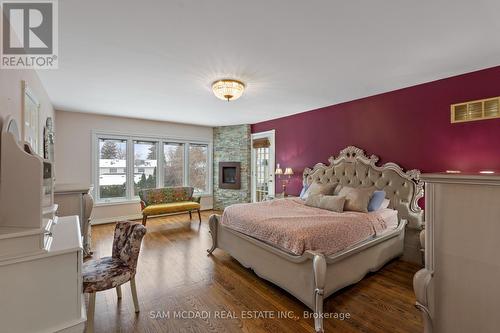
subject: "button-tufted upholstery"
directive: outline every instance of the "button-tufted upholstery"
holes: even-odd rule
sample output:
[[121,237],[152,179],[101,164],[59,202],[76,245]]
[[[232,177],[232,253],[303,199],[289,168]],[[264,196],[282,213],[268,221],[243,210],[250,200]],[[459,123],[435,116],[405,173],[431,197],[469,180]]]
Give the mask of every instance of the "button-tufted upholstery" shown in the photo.
[[[423,184],[419,177],[419,170],[413,170],[405,172],[395,163],[387,163],[381,167],[375,166],[379,158],[375,156],[367,157],[361,149],[351,146],[340,152],[339,156],[335,158],[333,156],[329,159],[330,165],[318,164],[312,169],[306,168],[303,174],[303,180],[304,184],[311,184],[312,182],[329,183],[339,183],[334,193],[337,194],[343,186],[357,187],[366,186],[375,186],[375,189],[386,191],[386,198],[390,200],[390,207],[397,210],[400,219],[407,219],[409,228],[421,230],[423,222],[423,212],[416,202],[423,196]],[[414,246],[418,246],[418,235],[415,240],[407,241]]]

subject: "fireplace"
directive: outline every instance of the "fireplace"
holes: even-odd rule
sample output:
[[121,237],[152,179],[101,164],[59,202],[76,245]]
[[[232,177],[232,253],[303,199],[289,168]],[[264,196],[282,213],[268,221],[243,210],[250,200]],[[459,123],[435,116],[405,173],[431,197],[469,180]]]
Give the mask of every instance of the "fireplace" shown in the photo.
[[240,166],[240,162],[219,162],[219,188],[224,189],[241,189],[241,179]]

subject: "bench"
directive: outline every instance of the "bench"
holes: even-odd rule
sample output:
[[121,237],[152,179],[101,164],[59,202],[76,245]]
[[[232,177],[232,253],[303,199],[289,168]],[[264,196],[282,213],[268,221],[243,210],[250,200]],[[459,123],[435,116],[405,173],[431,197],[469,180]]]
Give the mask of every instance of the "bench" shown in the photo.
[[142,215],[142,223],[145,227],[147,220],[147,218],[151,216],[182,212],[189,212],[190,219],[192,219],[192,211],[198,211],[199,223],[201,225],[200,203],[201,197],[193,197],[194,187],[163,187],[165,188],[144,189],[140,190],[139,193]]

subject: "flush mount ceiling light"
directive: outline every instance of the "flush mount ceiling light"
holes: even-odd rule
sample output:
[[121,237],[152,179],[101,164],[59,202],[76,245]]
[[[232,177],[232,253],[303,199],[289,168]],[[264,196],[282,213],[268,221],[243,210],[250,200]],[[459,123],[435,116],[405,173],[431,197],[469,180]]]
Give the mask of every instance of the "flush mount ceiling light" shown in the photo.
[[224,100],[229,101],[235,100],[242,96],[244,91],[245,87],[244,83],[236,80],[230,79],[221,79],[213,82],[212,87],[213,92],[217,98]]

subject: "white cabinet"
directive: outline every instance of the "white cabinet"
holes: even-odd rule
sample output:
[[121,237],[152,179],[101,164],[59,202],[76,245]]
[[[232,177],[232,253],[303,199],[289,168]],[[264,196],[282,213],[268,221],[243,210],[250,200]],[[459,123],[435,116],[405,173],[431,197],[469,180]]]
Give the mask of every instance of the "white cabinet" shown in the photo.
[[418,306],[422,311],[426,332],[445,333],[477,332],[482,333],[498,332],[500,327],[500,255],[500,176],[475,175],[425,174],[421,177],[426,183],[425,191],[426,195],[425,213],[426,225],[425,258],[425,267],[414,276],[414,287]]
[[13,333],[36,332],[83,332],[86,318],[83,299],[81,271],[82,263],[82,249],[78,216],[60,218],[52,228],[53,240],[46,252],[30,255],[17,257],[9,260],[0,260],[0,315],[1,331]]

